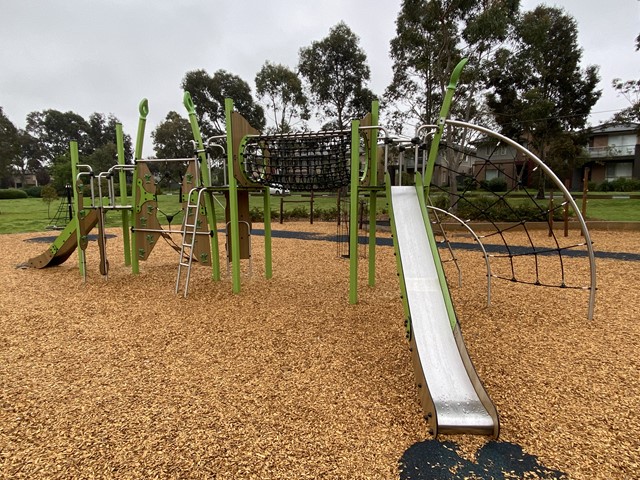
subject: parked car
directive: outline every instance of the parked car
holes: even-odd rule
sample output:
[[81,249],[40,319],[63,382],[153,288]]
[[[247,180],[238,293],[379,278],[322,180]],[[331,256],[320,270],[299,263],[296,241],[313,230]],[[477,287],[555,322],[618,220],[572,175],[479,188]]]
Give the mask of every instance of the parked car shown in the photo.
[[290,195],[290,191],[289,189],[285,189],[282,185],[273,185],[275,186],[271,186],[269,190],[271,195]]

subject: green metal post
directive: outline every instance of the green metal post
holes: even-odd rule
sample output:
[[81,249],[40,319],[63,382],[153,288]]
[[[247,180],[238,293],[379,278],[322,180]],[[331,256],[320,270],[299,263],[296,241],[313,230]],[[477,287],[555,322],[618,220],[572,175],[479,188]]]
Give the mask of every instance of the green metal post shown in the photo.
[[[122,230],[124,246],[124,258],[125,266],[131,265],[131,250],[129,226],[130,212],[126,210],[122,210]],[[119,165],[125,165],[126,162],[124,152],[124,140],[122,124],[116,122],[116,133],[117,155]],[[120,170],[119,174],[120,196],[121,205],[129,204],[127,192],[126,177],[126,173],[124,170]]]
[[73,220],[75,223],[77,241],[78,263],[80,273],[83,277],[85,273],[85,265],[84,258],[85,252],[81,249],[82,237],[80,218],[81,215],[78,194],[78,181],[77,183],[79,157],[78,144],[76,141],[70,141],[70,151],[72,174],[73,200],[74,208],[74,216]]
[[229,193],[229,205],[230,223],[228,235],[230,235],[231,241],[232,282],[234,293],[239,293],[241,288],[240,281],[240,253],[239,230],[239,220],[237,190],[237,182],[234,173],[234,155],[233,146],[232,135],[231,114],[233,110],[233,100],[228,98],[225,101],[225,112],[227,136],[228,173]]
[[[406,320],[405,327],[407,336],[409,336],[411,332],[411,322],[405,279],[397,240],[393,242],[397,269],[399,275],[399,279],[404,315]],[[394,215],[391,192],[391,182],[388,170],[385,174],[386,195],[390,206],[389,211],[390,222],[393,238],[397,238],[397,234]]]
[[[368,281],[369,286],[375,286],[376,239],[377,190],[374,189],[369,195],[369,258]],[[378,129],[371,129],[369,137],[370,142],[369,145],[368,159],[369,165],[369,177],[370,179],[369,186],[374,187],[378,186],[377,137],[378,139]],[[377,126],[379,118],[379,105],[378,101],[373,101],[371,111],[371,126]]]
[[[184,92],[183,103],[188,112],[191,127],[194,138],[196,142],[200,164],[200,172],[204,187],[211,187],[211,181],[209,173],[208,162],[205,152],[202,138],[195,111],[195,107],[189,92]],[[212,268],[212,278],[216,281],[220,280],[219,248],[217,230],[217,220],[215,212],[215,206],[211,195],[207,194],[205,197],[205,201],[207,216],[207,220],[212,234],[210,248]]]
[[467,58],[463,58],[456,66],[451,74],[450,81],[448,85],[440,112],[437,129],[435,133],[432,141],[428,159],[427,167],[425,172],[424,183],[427,195],[428,195],[434,169],[438,154],[439,146],[445,126],[445,121],[448,115],[456,87],[463,68],[467,62]]
[[359,132],[360,120],[353,120],[351,126],[351,133],[352,137],[351,146],[351,174],[350,197],[349,236],[350,276],[350,283],[349,300],[350,304],[357,304],[358,260],[358,224],[357,220],[358,206],[359,161],[360,162],[359,154],[360,142]]
[[[149,112],[148,101],[145,97],[139,104],[139,118],[137,136],[134,155],[134,162],[142,158],[142,152],[146,122],[146,118]],[[132,254],[131,258],[132,272],[134,274],[139,274],[139,257],[138,253],[136,235],[134,234],[131,238],[131,244]],[[138,187],[138,168],[134,169],[132,184],[132,203],[135,218],[136,200],[136,194]]]
[[271,201],[269,187],[265,187],[264,192],[264,200],[263,204],[264,212],[264,229],[265,251],[265,277],[268,279],[272,278],[272,250],[271,227]]

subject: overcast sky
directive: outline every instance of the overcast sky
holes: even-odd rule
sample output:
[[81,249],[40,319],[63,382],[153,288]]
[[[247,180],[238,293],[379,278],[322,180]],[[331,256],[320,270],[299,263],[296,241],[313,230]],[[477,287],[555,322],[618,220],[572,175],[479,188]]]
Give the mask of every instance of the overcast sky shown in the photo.
[[[395,24],[401,0],[75,0],[0,0],[0,107],[16,126],[24,127],[26,115],[32,111],[50,109],[77,112],[86,118],[93,112],[112,113],[123,122],[125,132],[135,138],[138,118],[137,106],[142,98],[148,98],[150,109],[144,155],[153,153],[148,133],[173,109],[184,115],[180,82],[187,71],[204,68],[210,74],[222,68],[240,76],[252,86],[255,75],[266,60],[296,68],[299,49],[325,37],[331,27],[342,20],[360,37],[360,45],[366,52],[372,75],[370,88],[380,96],[391,79],[391,62],[388,55],[390,39],[395,35]],[[640,52],[634,52],[634,40],[640,31],[640,0],[522,0],[522,10],[530,10],[541,3],[560,6],[577,20],[584,65],[600,65],[602,97],[593,110],[592,125],[607,120],[615,111],[628,105],[624,99],[617,97],[610,85],[613,78],[640,79]]]

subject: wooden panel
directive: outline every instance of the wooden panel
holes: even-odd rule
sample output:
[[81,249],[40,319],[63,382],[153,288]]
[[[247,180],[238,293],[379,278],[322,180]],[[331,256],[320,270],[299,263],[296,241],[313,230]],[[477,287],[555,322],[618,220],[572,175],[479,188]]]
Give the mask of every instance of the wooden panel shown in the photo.
[[156,191],[156,187],[153,176],[148,168],[147,164],[140,162],[137,167],[138,169],[138,184],[133,186],[135,190],[134,225],[138,252],[132,252],[137,256],[139,260],[146,260],[153,249],[161,234],[154,232],[139,231],[139,229],[148,229],[159,230],[160,226],[157,216],[157,202],[154,198]]
[[[249,191],[238,189],[238,210],[239,230],[240,252],[240,259],[246,259],[250,258],[250,242],[251,220],[249,205]],[[228,191],[225,192],[226,199],[225,218],[225,224],[230,223],[230,217]],[[227,231],[227,239],[226,241],[228,258],[231,259],[231,246],[230,237]]]
[[[198,216],[195,220],[198,232],[204,232],[208,235],[197,235],[192,252],[193,260],[197,261],[204,265],[211,265],[211,260],[210,233],[213,227],[209,226],[207,217],[206,204],[204,197],[202,197],[202,203],[198,211]],[[200,185],[200,172],[198,162],[194,161],[189,163],[184,175],[181,187],[183,203],[183,213],[185,213],[189,194],[192,189]],[[194,201],[197,200],[197,192],[194,192]],[[194,223],[192,218],[188,220],[190,224]]]
[[234,175],[240,187],[256,186],[257,184],[250,182],[246,179],[240,166],[239,151],[240,143],[245,135],[260,135],[259,131],[252,127],[242,115],[234,111],[231,115],[232,128],[231,128],[233,151],[233,161]]

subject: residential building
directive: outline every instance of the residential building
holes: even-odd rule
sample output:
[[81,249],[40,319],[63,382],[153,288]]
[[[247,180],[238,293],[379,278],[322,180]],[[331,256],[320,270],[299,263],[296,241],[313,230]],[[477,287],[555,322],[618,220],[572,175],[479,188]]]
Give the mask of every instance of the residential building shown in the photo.
[[585,152],[586,156],[584,166],[589,168],[589,181],[599,183],[606,181],[611,181],[621,178],[640,179],[640,124],[636,123],[616,124],[607,123],[588,129],[588,145]]

